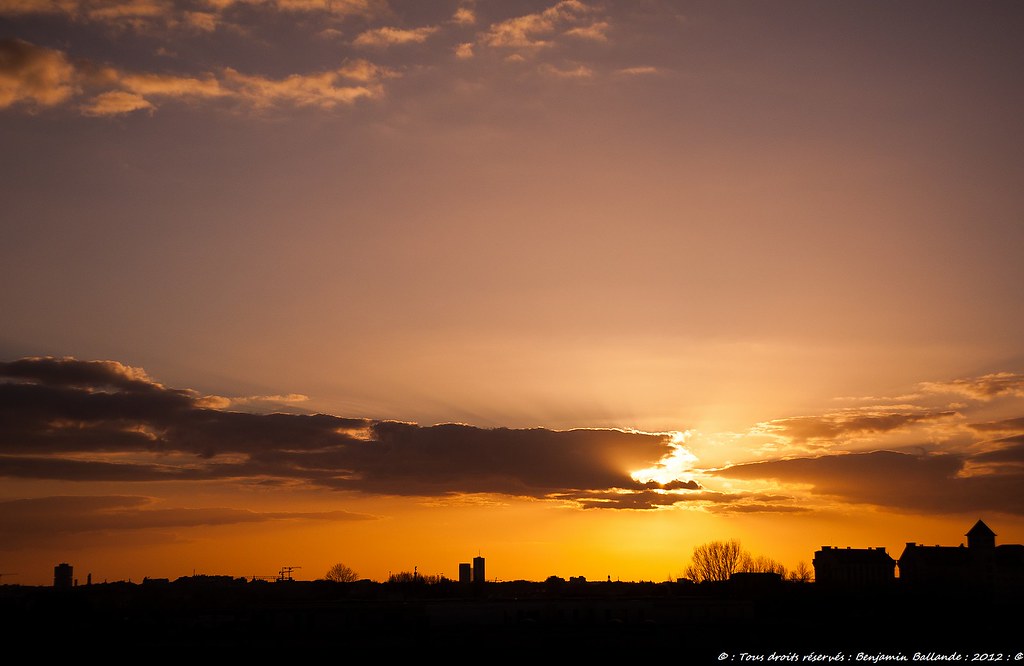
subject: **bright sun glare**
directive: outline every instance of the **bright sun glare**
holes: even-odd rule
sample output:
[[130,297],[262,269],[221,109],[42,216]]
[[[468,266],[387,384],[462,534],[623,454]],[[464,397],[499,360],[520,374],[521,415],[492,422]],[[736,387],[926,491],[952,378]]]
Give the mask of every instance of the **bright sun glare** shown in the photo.
[[681,480],[690,473],[698,458],[683,446],[693,433],[689,430],[680,432],[676,431],[664,433],[670,437],[669,445],[672,450],[651,467],[631,472],[631,477],[641,483],[656,482],[660,484],[665,484],[677,480]]

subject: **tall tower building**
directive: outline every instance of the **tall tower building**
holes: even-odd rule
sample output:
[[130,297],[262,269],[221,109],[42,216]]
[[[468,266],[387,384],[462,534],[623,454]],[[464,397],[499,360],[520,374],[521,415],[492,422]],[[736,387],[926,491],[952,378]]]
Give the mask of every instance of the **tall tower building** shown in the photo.
[[485,560],[482,556],[478,556],[472,559],[472,574],[474,583],[481,583],[485,582]]
[[54,567],[54,581],[53,586],[56,588],[69,588],[73,586],[73,567],[67,563],[60,563]]
[[472,578],[471,568],[471,564],[467,562],[468,563],[459,563],[459,583],[467,583],[471,582]]

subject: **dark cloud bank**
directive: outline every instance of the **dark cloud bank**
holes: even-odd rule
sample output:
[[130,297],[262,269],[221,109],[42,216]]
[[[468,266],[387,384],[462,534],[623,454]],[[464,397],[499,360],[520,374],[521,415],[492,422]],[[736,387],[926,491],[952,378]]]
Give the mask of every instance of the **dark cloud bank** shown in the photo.
[[[573,503],[586,508],[649,509],[696,502],[713,511],[742,513],[810,510],[790,496],[751,492],[715,492],[692,480],[642,484],[631,478],[630,471],[652,466],[673,450],[669,435],[610,429],[484,429],[461,424],[424,425],[317,414],[257,414],[217,409],[230,401],[161,385],[140,370],[114,362],[45,357],[0,363],[0,477],[70,481],[207,481],[271,484],[300,484],[369,494],[433,497],[482,492]],[[752,480],[769,479],[810,485],[813,493],[846,502],[871,504],[908,512],[929,513],[997,511],[1024,515],[1024,440],[1020,418],[971,426],[981,437],[994,431],[1003,436],[965,452],[927,453],[900,451],[849,453],[741,464],[704,472],[710,476]],[[945,412],[825,424],[829,435],[836,429],[885,430],[923,419],[946,418]],[[152,507],[120,507],[118,511],[140,511],[147,522],[159,517]],[[274,516],[225,514],[230,521],[267,520]],[[212,520],[217,517],[178,513],[165,520]],[[808,437],[807,423],[800,423],[794,435]]]
[[997,442],[998,447],[981,453],[947,453],[921,454],[896,451],[879,451],[741,464],[715,471],[718,476],[741,479],[772,479],[784,482],[811,484],[813,493],[835,497],[845,502],[871,504],[914,513],[1002,512],[1024,516],[1024,439],[1019,437]]
[[71,481],[176,481],[229,480],[266,483],[305,483],[329,488],[387,495],[430,496],[464,493],[498,493],[535,498],[572,500],[589,507],[652,508],[702,494],[697,482],[676,482],[665,487],[635,482],[628,472],[652,465],[672,450],[665,435],[611,430],[483,429],[455,423],[425,427],[407,423],[346,418],[321,414],[258,414],[219,410],[210,406],[224,401],[159,384],[141,371],[112,361],[83,361],[67,358],[29,358],[0,364],[0,476]]

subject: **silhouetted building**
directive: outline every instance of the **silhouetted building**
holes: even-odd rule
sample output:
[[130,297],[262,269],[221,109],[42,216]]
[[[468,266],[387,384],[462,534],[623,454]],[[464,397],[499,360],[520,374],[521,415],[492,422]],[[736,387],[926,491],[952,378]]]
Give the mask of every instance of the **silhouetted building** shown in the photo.
[[995,546],[995,533],[981,520],[976,523],[966,534],[968,541],[967,546],[929,546],[908,542],[898,562],[901,581],[909,587],[924,588],[942,588],[954,591],[988,591],[1009,586],[1019,588],[1024,582],[1024,545],[1012,544]]
[[472,577],[474,583],[481,583],[485,582],[485,560],[482,556],[478,556],[472,559]]
[[996,535],[980,518],[975,525],[966,534],[968,541],[968,548],[977,549],[990,549],[995,548],[995,539]]
[[745,593],[776,593],[783,585],[783,575],[776,572],[733,572],[728,579],[729,587],[734,591]]
[[842,548],[824,546],[814,554],[813,564],[816,583],[827,586],[844,587],[869,587],[890,584],[895,580],[896,561],[887,554],[884,547],[862,549]]
[[73,567],[67,563],[60,563],[54,567],[54,581],[53,586],[56,588],[69,588],[73,586]]
[[472,578],[472,569],[470,563],[459,563],[459,583],[467,583],[471,582]]

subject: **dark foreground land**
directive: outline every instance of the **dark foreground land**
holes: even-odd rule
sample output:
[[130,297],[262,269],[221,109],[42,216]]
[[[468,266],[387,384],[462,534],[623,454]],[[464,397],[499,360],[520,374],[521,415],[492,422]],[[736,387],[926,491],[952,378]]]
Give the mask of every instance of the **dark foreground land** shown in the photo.
[[997,591],[984,594],[891,588],[868,590],[824,590],[814,584],[786,583],[758,586],[663,583],[572,583],[407,584],[303,582],[252,582],[224,577],[191,577],[172,582],[116,583],[66,588],[0,586],[0,621],[9,644],[35,646],[44,654],[164,656],[177,655],[283,655],[301,659],[332,652],[339,658],[434,655],[461,661],[551,656],[604,658],[669,656],[683,663],[775,661],[809,663],[879,663],[919,657],[961,657],[957,661],[1018,661],[1024,648],[1022,603],[1014,594]]

